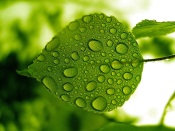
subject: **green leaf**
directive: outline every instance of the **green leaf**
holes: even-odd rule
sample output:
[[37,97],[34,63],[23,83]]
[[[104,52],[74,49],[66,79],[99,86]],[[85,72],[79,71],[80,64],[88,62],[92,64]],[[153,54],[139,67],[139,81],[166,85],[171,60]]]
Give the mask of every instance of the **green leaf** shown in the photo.
[[[54,37],[46,46],[33,64],[31,64],[27,70],[27,76],[31,76],[41,82],[56,96],[66,102],[88,111],[99,112],[103,112],[110,111],[118,107],[123,105],[125,101],[129,99],[132,93],[134,92],[140,81],[143,67],[143,59],[136,41],[131,33],[126,30],[125,26],[113,17],[109,17],[103,14],[90,14],[83,17],[72,22]],[[26,71],[22,71],[23,75]]]
[[158,22],[154,20],[143,20],[140,22],[133,28],[132,33],[134,34],[136,38],[145,37],[152,37],[164,35],[171,33],[175,31],[175,22],[173,21],[162,22]]
[[99,129],[95,131],[174,131],[174,129],[172,128],[170,128],[162,126],[135,126],[126,124],[118,123],[111,123],[105,126],[100,129]]

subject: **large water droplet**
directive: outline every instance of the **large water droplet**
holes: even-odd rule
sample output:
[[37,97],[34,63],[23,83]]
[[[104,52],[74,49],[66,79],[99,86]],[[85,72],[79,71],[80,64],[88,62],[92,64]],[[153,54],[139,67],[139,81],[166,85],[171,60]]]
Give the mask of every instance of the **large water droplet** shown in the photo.
[[45,56],[42,54],[38,56],[37,60],[42,62],[43,61],[45,60]]
[[42,80],[42,82],[53,94],[56,90],[57,88],[57,83],[56,82],[52,77],[48,76],[44,76]]
[[101,51],[103,49],[103,45],[100,41],[96,40],[92,39],[94,40],[90,40],[88,44],[89,48],[93,51],[98,52],[96,51]]
[[78,97],[75,101],[75,103],[78,107],[82,108],[86,107],[87,104],[85,100],[84,99],[79,97],[79,99]]
[[63,85],[63,89],[66,91],[68,91],[68,92],[73,90],[74,86],[70,83],[68,83],[70,82],[66,83]]
[[103,82],[105,81],[105,77],[101,75],[101,76],[98,77],[98,81],[102,83]]
[[77,21],[73,21],[75,22],[71,22],[68,27],[70,31],[71,30],[76,30],[79,26],[79,22]]
[[124,79],[128,80],[132,79],[133,75],[131,74],[133,73],[127,72],[123,74]]
[[94,81],[89,82],[86,86],[86,90],[88,91],[92,91],[96,89],[97,85],[98,84]]
[[118,31],[114,28],[111,28],[110,31],[111,34],[114,34]]
[[126,32],[123,32],[120,37],[122,38],[120,39],[126,39],[128,35]]
[[60,39],[58,37],[54,37],[50,42],[49,41],[45,48],[47,51],[51,51],[55,49],[59,46],[60,42]]
[[107,65],[102,65],[101,64],[100,69],[103,73],[109,73],[110,69],[111,68]]
[[123,63],[122,63],[118,60],[113,60],[111,64],[111,66],[112,68],[117,70],[122,68],[123,67]]
[[83,17],[83,21],[86,23],[90,23],[93,19],[94,18],[90,15],[87,15]]
[[116,94],[115,93],[115,89],[114,88],[111,88],[107,89],[107,94],[110,95]]
[[127,45],[123,43],[119,43],[116,47],[116,49],[117,53],[122,54],[126,54],[128,51],[128,46]]
[[125,95],[129,95],[132,91],[130,87],[128,86],[124,86],[123,88],[123,92]]
[[81,57],[77,54],[79,53],[75,51],[73,52],[72,52],[71,56],[74,61],[75,59],[75,61],[79,59]]
[[61,95],[61,98],[62,100],[67,102],[70,101],[70,97],[66,94],[62,94],[64,95]]
[[66,77],[75,77],[78,73],[78,69],[74,67],[70,67],[70,68],[65,69],[63,73]]
[[105,109],[107,106],[107,102],[105,98],[101,96],[99,96],[92,101],[92,106],[95,110],[100,111],[106,110]]

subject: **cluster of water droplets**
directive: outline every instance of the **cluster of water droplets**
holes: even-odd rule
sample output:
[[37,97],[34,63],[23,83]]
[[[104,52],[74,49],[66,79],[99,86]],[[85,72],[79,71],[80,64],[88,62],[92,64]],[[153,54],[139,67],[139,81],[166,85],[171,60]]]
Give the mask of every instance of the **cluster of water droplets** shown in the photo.
[[[127,32],[123,24],[119,22],[116,18],[107,16],[103,14],[90,14],[83,17],[72,22],[47,44],[45,48],[39,56],[29,68],[35,68],[38,73],[34,73],[30,76],[36,77],[53,93],[63,100],[86,110],[97,112],[101,112],[113,110],[115,108],[122,105],[130,96],[134,91],[139,83],[141,79],[141,75],[143,64],[139,61],[143,59],[142,58],[137,44],[131,33]],[[34,75],[39,74],[41,75]]]

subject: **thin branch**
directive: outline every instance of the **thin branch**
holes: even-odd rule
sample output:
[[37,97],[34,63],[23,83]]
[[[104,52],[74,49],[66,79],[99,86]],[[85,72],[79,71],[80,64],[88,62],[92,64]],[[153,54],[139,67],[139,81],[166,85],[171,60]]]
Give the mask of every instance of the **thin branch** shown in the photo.
[[174,58],[175,58],[175,53],[174,55],[170,55],[170,56],[163,57],[152,59],[144,59],[143,62],[153,62],[157,61],[168,60]]
[[175,90],[174,93],[173,93],[165,106],[162,116],[160,121],[160,125],[162,125],[164,123],[166,114],[167,114],[167,109],[170,105],[171,107],[171,102],[175,97]]

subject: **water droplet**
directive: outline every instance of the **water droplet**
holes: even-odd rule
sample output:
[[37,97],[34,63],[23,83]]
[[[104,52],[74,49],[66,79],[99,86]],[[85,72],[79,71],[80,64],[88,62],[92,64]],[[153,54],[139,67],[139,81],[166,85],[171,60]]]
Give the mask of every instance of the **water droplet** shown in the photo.
[[125,95],[129,95],[132,91],[130,87],[128,86],[124,86],[123,88],[123,92]]
[[104,14],[100,14],[99,17],[101,19],[105,18],[104,17]]
[[57,83],[56,82],[52,77],[48,76],[44,76],[42,80],[42,82],[53,94],[56,90],[57,88]]
[[110,78],[107,80],[109,84],[113,84],[114,80],[111,78]]
[[83,61],[85,61],[85,62],[89,60],[89,56],[85,56],[84,58],[83,56]]
[[70,68],[65,69],[63,74],[67,77],[75,77],[78,73],[78,69],[74,67],[70,67]]
[[86,90],[88,91],[92,91],[96,89],[97,85],[98,84],[94,81],[89,82],[86,86]]
[[60,54],[56,51],[52,52],[52,54],[53,57],[58,57],[59,55]]
[[38,56],[37,60],[42,62],[43,61],[45,60],[45,56],[42,54]]
[[78,97],[75,101],[75,103],[78,107],[82,108],[86,107],[87,104],[85,100],[84,99],[79,97],[79,99]]
[[91,30],[95,28],[94,27],[92,24],[90,27]]
[[111,68],[107,65],[102,65],[101,64],[100,69],[103,73],[109,73],[110,69]]
[[90,23],[93,19],[94,18],[90,15],[87,15],[83,17],[83,21],[86,23]]
[[93,100],[92,105],[93,108],[98,111],[102,111],[105,110],[106,106],[107,108],[107,102],[105,98],[101,96],[99,96]]
[[67,58],[65,59],[65,63],[69,64],[68,63],[71,61],[69,60],[71,59]]
[[107,22],[111,22],[112,20],[111,16],[110,18],[109,16],[106,20]]
[[141,79],[142,78],[138,75],[137,77],[136,75],[136,81],[140,81]]
[[107,46],[109,47],[113,46],[113,41],[109,40],[107,42]]
[[118,31],[114,28],[111,28],[110,31],[111,34],[114,34]]
[[119,85],[123,83],[124,82],[120,79],[118,80],[117,81],[118,86]]
[[96,40],[92,39],[94,40],[90,40],[88,44],[89,48],[93,51],[98,52],[96,51],[101,51],[103,49],[103,45],[100,41]]
[[133,46],[135,46],[136,48],[137,44],[136,41],[135,43],[134,41]]
[[74,39],[77,40],[81,40],[82,39],[81,35],[78,34],[74,36]]
[[60,60],[59,59],[55,59],[54,62],[55,64],[59,64],[60,62]]
[[48,68],[49,73],[50,72],[52,71],[52,67],[50,65]]
[[70,97],[66,94],[62,94],[64,95],[61,95],[61,98],[62,100],[67,102],[70,101]]
[[105,33],[105,31],[104,30],[100,30],[100,33]]
[[133,73],[128,72],[124,73],[123,78],[124,76],[124,79],[128,80],[132,79],[133,75],[131,74]]
[[137,59],[133,61],[132,64],[133,67],[137,67],[140,63],[141,62]]
[[126,32],[123,32],[120,37],[122,38],[120,39],[126,39],[128,35]]
[[103,82],[105,81],[105,77],[101,75],[101,76],[98,77],[98,81],[102,83]]
[[112,68],[117,70],[122,68],[123,67],[123,63],[122,63],[118,60],[113,60],[111,64],[111,66]]
[[115,92],[114,88],[110,88],[108,89],[107,90],[107,94],[109,95],[113,95]]
[[70,82],[66,83],[63,85],[63,89],[66,91],[68,91],[68,92],[73,90],[74,86],[70,83],[68,83]]
[[81,27],[80,29],[80,33],[81,31],[82,33],[86,31],[87,29],[85,27]]
[[68,27],[70,31],[71,29],[72,31],[77,29],[79,26],[79,22],[77,21],[73,21],[75,22],[71,22]]
[[112,100],[112,104],[115,104],[113,105],[117,104],[117,101],[116,100]]
[[75,51],[73,52],[72,52],[71,56],[74,61],[75,59],[75,61],[79,59],[81,57],[77,54],[79,53]]
[[117,53],[122,54],[126,54],[128,51],[128,46],[127,45],[123,43],[119,43],[116,47],[116,49]]
[[104,52],[101,54],[104,58],[106,55],[106,53]]
[[59,46],[60,42],[60,39],[58,37],[54,37],[50,42],[47,43],[49,44],[47,44],[45,49],[48,51],[51,51],[55,49]]

